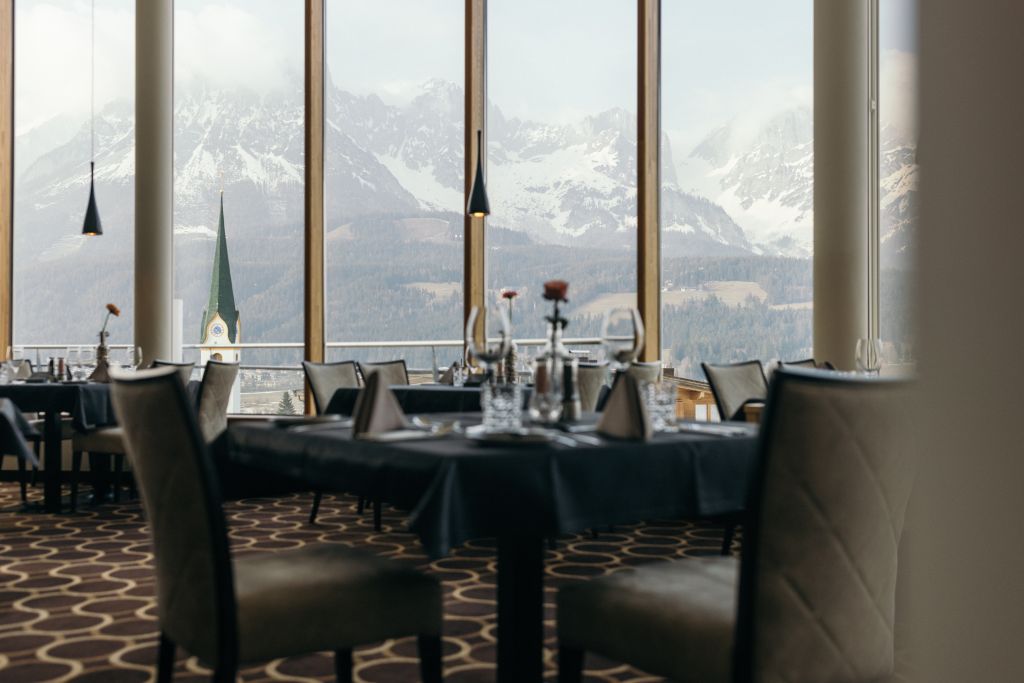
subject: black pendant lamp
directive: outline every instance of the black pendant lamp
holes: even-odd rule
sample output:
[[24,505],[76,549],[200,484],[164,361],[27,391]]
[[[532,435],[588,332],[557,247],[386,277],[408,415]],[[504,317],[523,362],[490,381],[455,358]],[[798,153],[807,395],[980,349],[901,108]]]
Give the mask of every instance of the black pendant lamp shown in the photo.
[[91,139],[90,188],[88,203],[82,228],[82,234],[88,236],[98,236],[103,234],[102,225],[95,198],[94,178],[95,156],[95,20],[95,0],[92,1],[91,69],[91,127],[90,131]]
[[482,166],[483,149],[482,144],[482,131],[478,129],[478,144],[477,151],[478,153],[475,177],[472,185],[467,210],[468,215],[475,218],[482,218],[489,215],[490,211],[489,203],[486,191]]

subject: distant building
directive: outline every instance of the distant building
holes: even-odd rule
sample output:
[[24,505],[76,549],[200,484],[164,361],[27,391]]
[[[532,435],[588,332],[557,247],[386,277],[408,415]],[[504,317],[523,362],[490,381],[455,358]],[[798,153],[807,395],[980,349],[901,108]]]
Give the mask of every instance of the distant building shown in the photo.
[[[205,365],[209,359],[215,360],[240,363],[240,316],[235,304],[226,237],[224,213],[224,199],[222,190],[220,200],[220,212],[208,303],[203,313],[200,335],[200,364]],[[240,412],[240,382],[236,380],[229,405],[228,412]]]

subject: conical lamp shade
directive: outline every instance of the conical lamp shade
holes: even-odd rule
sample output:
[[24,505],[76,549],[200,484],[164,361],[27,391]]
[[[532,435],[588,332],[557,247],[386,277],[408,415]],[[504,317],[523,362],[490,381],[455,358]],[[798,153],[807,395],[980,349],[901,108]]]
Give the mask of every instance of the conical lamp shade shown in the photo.
[[489,200],[487,196],[482,167],[482,158],[483,154],[482,141],[482,131],[478,131],[478,154],[475,177],[471,189],[469,202],[467,208],[467,214],[473,217],[481,218],[490,214]]
[[82,234],[89,236],[98,236],[103,234],[102,226],[96,203],[94,187],[94,162],[90,162],[90,190],[87,208],[82,229]]

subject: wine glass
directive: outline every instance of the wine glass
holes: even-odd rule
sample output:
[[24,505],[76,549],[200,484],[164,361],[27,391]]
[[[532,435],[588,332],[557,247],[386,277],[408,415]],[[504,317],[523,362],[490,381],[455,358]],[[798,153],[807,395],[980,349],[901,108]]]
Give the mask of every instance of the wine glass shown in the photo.
[[508,355],[512,341],[510,320],[504,306],[494,305],[487,309],[480,326],[481,337],[477,337],[477,323],[481,315],[479,307],[472,307],[466,326],[466,353],[484,368],[485,378],[481,391],[482,427],[485,432],[516,431],[522,426],[521,386],[516,383],[498,385],[495,370],[498,363]]
[[481,310],[477,306],[472,307],[466,326],[466,340],[467,356],[476,359],[488,374],[489,378],[493,381],[492,371],[495,365],[507,355],[511,345],[511,324],[505,308],[499,305],[488,307],[482,322],[482,336],[478,338],[476,334],[477,323],[481,315]]
[[880,339],[876,338],[862,338],[857,340],[856,349],[856,365],[859,372],[870,375],[879,375],[883,360],[882,343]]
[[79,346],[68,346],[66,350],[66,361],[70,374],[71,379],[74,381],[80,380],[81,371],[80,348]]
[[91,373],[95,366],[96,359],[95,348],[91,346],[81,346],[79,353],[79,359],[80,365],[83,375],[83,379],[87,379]]
[[640,352],[644,338],[644,327],[639,311],[632,307],[614,307],[606,312],[602,324],[602,344],[605,355],[611,369],[620,372],[627,370]]

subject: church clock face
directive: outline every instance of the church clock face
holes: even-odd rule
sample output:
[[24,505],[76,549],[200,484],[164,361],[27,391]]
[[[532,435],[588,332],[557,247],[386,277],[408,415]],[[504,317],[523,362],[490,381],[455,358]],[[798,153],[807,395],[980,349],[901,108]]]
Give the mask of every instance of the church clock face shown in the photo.
[[216,338],[220,338],[224,336],[225,330],[224,326],[219,322],[214,324],[211,328],[211,335]]

